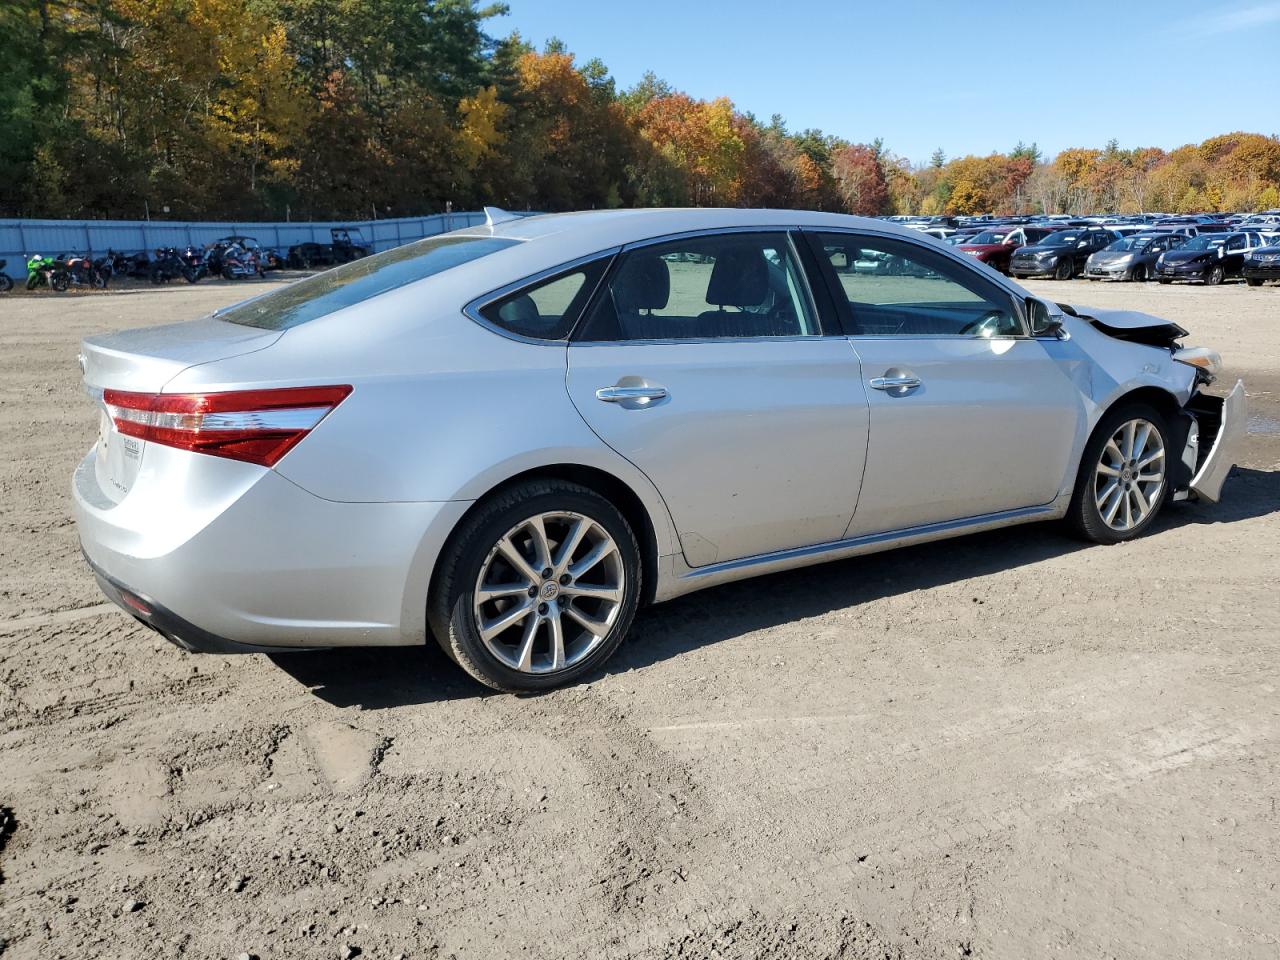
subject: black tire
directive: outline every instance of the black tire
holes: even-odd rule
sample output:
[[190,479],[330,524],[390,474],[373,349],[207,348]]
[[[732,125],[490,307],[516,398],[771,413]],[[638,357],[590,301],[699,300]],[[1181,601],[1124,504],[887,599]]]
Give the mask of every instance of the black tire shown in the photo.
[[166,277],[161,269],[157,267],[153,267],[149,273],[150,282],[155,285],[159,285],[165,282]]
[[194,267],[189,266],[184,269],[183,273],[184,279],[190,284],[196,284],[200,278],[200,271]]
[[[441,554],[427,606],[429,627],[444,652],[476,680],[496,690],[511,692],[544,690],[562,686],[600,667],[616,650],[634,618],[642,588],[640,553],[634,532],[616,507],[592,489],[563,480],[527,480],[499,493],[473,511],[453,533]],[[554,511],[566,511],[584,515],[603,527],[616,545],[625,575],[623,598],[611,629],[591,652],[565,669],[544,673],[523,673],[500,661],[481,640],[474,608],[475,586],[490,552],[509,530],[532,516]]]
[[1172,280],[1167,278],[1158,278],[1158,283],[1165,285],[1172,283]]
[[1251,287],[1257,287],[1263,285],[1263,280],[1259,278],[1246,278],[1246,284]]
[[1224,268],[1219,264],[1215,264],[1205,273],[1204,282],[1207,285],[1217,285],[1221,284],[1225,276]]
[[1053,277],[1057,280],[1063,281],[1071,279],[1074,273],[1074,265],[1072,260],[1068,257],[1062,257],[1055,266]]
[[50,283],[52,287],[55,291],[62,292],[66,291],[69,286],[69,278],[67,273],[53,273]]
[[235,280],[236,278],[230,267],[224,267],[221,272],[222,278],[229,281]]
[[1136,282],[1144,282],[1148,279],[1146,265],[1139,263],[1133,267],[1130,273],[1129,280]]
[[14,283],[12,278],[4,274],[0,274],[0,292],[8,292],[13,289]]
[[26,285],[26,290],[33,290],[40,286],[41,282],[39,274],[35,274],[28,277]]
[[[1073,533],[1082,538],[1100,544],[1110,545],[1134,539],[1147,531],[1168,499],[1170,466],[1175,455],[1170,445],[1170,431],[1165,418],[1158,410],[1143,403],[1122,401],[1100,419],[1082,454],[1075,487],[1066,520]],[[1157,429],[1165,454],[1165,479],[1154,506],[1144,519],[1128,530],[1119,531],[1106,523],[1096,502],[1095,474],[1104,448],[1111,437],[1125,422],[1134,419],[1145,419]]]

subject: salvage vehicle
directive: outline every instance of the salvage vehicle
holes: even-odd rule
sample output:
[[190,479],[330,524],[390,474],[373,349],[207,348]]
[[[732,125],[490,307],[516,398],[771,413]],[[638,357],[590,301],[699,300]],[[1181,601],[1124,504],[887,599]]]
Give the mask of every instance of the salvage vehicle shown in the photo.
[[1057,231],[1057,227],[1009,226],[984,231],[957,245],[963,252],[1003,273],[1007,273],[1013,252],[1020,247],[1038,243]]
[[1087,259],[1084,275],[1091,280],[1146,281],[1151,276],[1155,262],[1162,253],[1180,247],[1187,239],[1184,235],[1168,233],[1139,233],[1121,239],[1094,253]]
[[1051,277],[1058,280],[1068,280],[1082,271],[1090,255],[1104,248],[1118,238],[1107,228],[1093,227],[1089,228],[1077,228],[1055,231],[1036,243],[1021,247],[1014,251],[1010,259],[1009,272],[1014,278],[1037,277]]
[[1196,281],[1209,285],[1221,284],[1225,278],[1240,277],[1246,255],[1263,245],[1257,233],[1236,232],[1232,233],[1203,233],[1178,247],[1163,254],[1156,261],[1154,275],[1160,283],[1167,284],[1177,281]]
[[1242,268],[1242,274],[1249,286],[1261,286],[1266,280],[1280,280],[1280,242],[1271,241],[1267,245],[1256,248],[1245,257]]
[[287,265],[297,269],[309,269],[313,267],[344,263],[370,255],[372,249],[364,241],[359,228],[342,228],[330,229],[331,244],[306,242],[290,247],[287,254]]
[[[1146,533],[1169,501],[1218,500],[1246,428],[1243,384],[1223,398],[1205,393],[1221,363],[1211,349],[1183,347],[1186,330],[1144,314],[1046,302],[936,240],[880,220],[791,210],[635,209],[515,218],[493,209],[484,224],[402,245],[187,322],[89,337],[80,346],[84,382],[100,413],[98,439],[73,474],[73,506],[83,551],[107,597],[184,649],[222,652],[436,643],[481,684],[508,691],[553,688],[597,671],[618,648],[639,606],[742,578],[1032,521],[1059,520],[1093,543],[1118,544]],[[868,263],[910,264],[909,270],[862,270]]]

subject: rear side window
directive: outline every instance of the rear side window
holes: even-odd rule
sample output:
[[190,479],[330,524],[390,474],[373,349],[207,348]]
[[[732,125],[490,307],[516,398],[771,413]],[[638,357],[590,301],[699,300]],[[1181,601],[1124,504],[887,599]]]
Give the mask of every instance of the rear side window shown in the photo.
[[425,239],[342,265],[218,313],[217,318],[238,324],[272,330],[286,330],[516,244],[516,240],[487,237],[457,236],[439,236]]
[[587,318],[579,339],[597,342],[648,340],[701,340],[809,336],[818,332],[805,295],[801,273],[785,233],[732,233],[688,237],[681,240],[641,247],[623,254]]
[[531,283],[480,308],[479,313],[484,320],[506,332],[522,337],[541,340],[562,340],[566,338],[594,292],[611,258],[606,256],[564,271],[543,280]]

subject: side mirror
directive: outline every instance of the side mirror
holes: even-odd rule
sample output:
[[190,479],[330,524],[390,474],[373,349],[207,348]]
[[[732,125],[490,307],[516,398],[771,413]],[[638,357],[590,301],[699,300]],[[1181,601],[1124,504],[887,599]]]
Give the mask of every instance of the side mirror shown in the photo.
[[1029,297],[1026,301],[1026,308],[1030,323],[1032,335],[1036,337],[1055,337],[1064,338],[1065,331],[1061,312],[1044,301],[1034,297]]

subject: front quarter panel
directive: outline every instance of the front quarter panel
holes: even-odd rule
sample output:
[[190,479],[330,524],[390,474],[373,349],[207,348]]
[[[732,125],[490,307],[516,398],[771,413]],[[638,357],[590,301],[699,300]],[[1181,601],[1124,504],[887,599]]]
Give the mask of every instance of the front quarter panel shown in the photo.
[[[1175,361],[1168,349],[1120,340],[1109,336],[1081,318],[1064,316],[1064,326],[1071,339],[1049,344],[1049,351],[1059,363],[1063,364],[1084,398],[1087,421],[1083,437],[1078,441],[1080,448],[1103,415],[1123,396],[1140,389],[1153,387],[1166,391],[1182,406],[1191,398],[1195,383],[1195,368]],[[1067,480],[1067,490],[1075,475]],[[1080,450],[1072,460],[1078,462]]]

